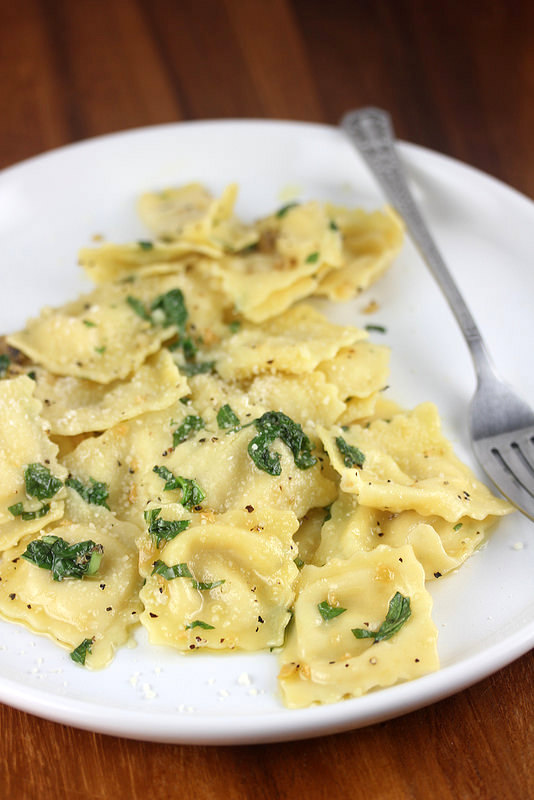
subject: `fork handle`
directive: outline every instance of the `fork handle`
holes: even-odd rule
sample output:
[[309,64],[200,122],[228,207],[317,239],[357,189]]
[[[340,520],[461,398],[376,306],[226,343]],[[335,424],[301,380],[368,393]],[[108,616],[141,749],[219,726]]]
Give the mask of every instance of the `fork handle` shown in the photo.
[[408,186],[395,144],[395,137],[390,115],[381,109],[369,107],[347,113],[341,120],[341,125],[368,165],[390,202],[403,219],[414,242],[442,290],[459,324],[471,353],[479,381],[493,369],[479,330],[442,257],[424,221]]

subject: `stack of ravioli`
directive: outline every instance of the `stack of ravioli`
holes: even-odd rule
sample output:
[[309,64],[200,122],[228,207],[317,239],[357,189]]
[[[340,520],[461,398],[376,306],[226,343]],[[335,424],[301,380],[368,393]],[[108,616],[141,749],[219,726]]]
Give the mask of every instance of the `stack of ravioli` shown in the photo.
[[[253,224],[244,224],[233,214],[237,188],[232,185],[217,199],[197,183],[140,197],[139,212],[151,238],[125,245],[103,244],[80,251],[80,263],[97,288],[60,308],[46,308],[21,331],[6,337],[0,384],[0,616],[51,638],[91,669],[105,666],[139,623],[146,628],[150,643],[183,652],[276,650],[281,661],[280,686],[285,705],[296,707],[339,700],[420,676],[439,667],[427,583],[458,567],[481,544],[493,522],[512,508],[491,494],[457,458],[441,432],[437,410],[429,402],[404,412],[381,394],[388,377],[389,349],[369,341],[366,330],[334,324],[306,300],[312,296],[344,301],[363,291],[385,271],[402,247],[403,225],[390,209],[370,213],[313,202],[290,204]],[[81,576],[53,570],[49,556],[34,557],[59,540],[67,548],[91,541],[99,555],[92,568],[78,556]],[[30,478],[35,471],[42,479],[39,492]]]

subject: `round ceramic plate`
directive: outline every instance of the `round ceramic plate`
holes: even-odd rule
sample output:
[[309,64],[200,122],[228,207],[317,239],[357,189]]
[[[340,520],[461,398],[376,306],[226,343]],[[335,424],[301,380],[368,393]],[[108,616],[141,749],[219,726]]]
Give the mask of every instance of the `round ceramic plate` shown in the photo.
[[[302,738],[359,727],[413,710],[456,692],[512,661],[534,645],[534,529],[518,512],[502,521],[481,550],[458,572],[431,584],[442,668],[432,675],[339,704],[294,711],[283,707],[278,691],[275,654],[183,655],[164,648],[149,647],[143,631],[137,632],[137,647],[121,649],[109,669],[94,673],[74,665],[65,651],[16,625],[0,622],[0,700],[42,717],[101,732],[149,740],[188,743],[249,743]],[[381,194],[357,154],[337,129],[319,125],[255,121],[226,121],[166,125],[108,136],[58,150],[4,171],[0,176],[0,240],[3,263],[0,315],[4,332],[15,330],[44,305],[63,303],[88,287],[76,265],[76,251],[97,233],[117,242],[147,237],[135,214],[135,199],[141,192],[192,181],[204,182],[215,194],[233,180],[241,184],[238,212],[246,219],[265,213],[292,199],[319,199],[371,209],[383,205]],[[506,186],[460,163],[412,145],[402,145],[401,154],[418,200],[443,252],[478,321],[501,373],[528,399],[534,401],[534,373],[530,366],[534,336],[532,246],[534,204]],[[466,424],[468,402],[474,390],[474,375],[468,352],[446,303],[413,247],[408,242],[394,266],[366,295],[346,304],[328,307],[328,313],[340,322],[364,325],[372,321],[388,330],[371,336],[392,347],[391,396],[406,407],[428,399],[436,403],[458,454],[480,474],[469,448]],[[379,306],[372,320],[361,312],[372,298]]]

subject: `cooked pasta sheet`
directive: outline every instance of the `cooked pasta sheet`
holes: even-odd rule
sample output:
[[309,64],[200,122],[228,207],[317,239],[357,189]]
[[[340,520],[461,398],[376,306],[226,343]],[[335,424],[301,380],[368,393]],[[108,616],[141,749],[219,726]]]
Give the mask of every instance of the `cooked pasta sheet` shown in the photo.
[[428,402],[406,411],[382,394],[388,380],[389,351],[357,327],[336,324],[318,310],[314,296],[344,301],[364,290],[390,266],[402,245],[403,225],[391,209],[371,213],[316,202],[291,203],[250,224],[235,216],[237,186],[231,185],[218,198],[197,183],[142,195],[136,207],[148,233],[142,241],[82,248],[78,260],[96,288],[59,308],[47,308],[1,343],[0,365],[0,615],[66,647],[75,663],[92,668],[104,667],[139,624],[146,628],[155,661],[161,644],[175,649],[177,674],[181,657],[194,658],[195,651],[275,650],[280,661],[280,698],[290,707],[333,702],[414,678],[439,668],[428,584],[460,566],[486,538],[493,523],[512,508],[494,495],[459,461],[441,431],[437,409]]

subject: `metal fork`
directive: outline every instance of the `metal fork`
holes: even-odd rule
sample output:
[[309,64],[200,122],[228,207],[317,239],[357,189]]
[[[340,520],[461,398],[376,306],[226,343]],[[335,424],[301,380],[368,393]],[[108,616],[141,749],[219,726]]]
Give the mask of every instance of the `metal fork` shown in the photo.
[[534,412],[496,373],[476,324],[447,267],[426,225],[409,189],[397,151],[390,115],[382,110],[371,107],[349,112],[341,119],[341,126],[367,163],[388,199],[403,219],[412,238],[443,292],[459,324],[471,353],[477,377],[477,388],[470,405],[469,426],[473,449],[482,467],[502,494],[527,516],[534,520]]

